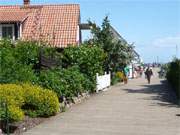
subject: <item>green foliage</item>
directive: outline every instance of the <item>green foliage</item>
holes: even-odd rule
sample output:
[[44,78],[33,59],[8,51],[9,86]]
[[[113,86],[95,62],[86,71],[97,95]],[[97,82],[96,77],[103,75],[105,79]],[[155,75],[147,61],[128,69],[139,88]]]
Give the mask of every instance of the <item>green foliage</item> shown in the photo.
[[8,114],[10,121],[18,121],[23,119],[24,117],[24,113],[20,108],[24,103],[24,99],[23,97],[24,95],[22,87],[19,86],[14,84],[10,84],[6,85],[0,85],[0,105],[1,103],[0,112],[0,116],[1,120],[4,120],[6,118],[5,113],[5,108],[6,110],[5,103],[7,104]]
[[93,91],[95,87],[95,77],[96,73],[100,73],[100,75],[103,71],[103,64],[106,57],[106,55],[102,49],[101,49],[97,46],[89,46],[85,44],[82,45],[78,47],[70,47],[65,49],[63,53],[63,59],[64,65],[69,67],[74,66],[79,66],[80,70],[88,79],[89,80],[86,80],[89,85],[88,87]]
[[15,53],[15,57],[18,63],[20,63],[24,65],[30,65],[34,66],[39,63],[39,52],[40,46],[37,46],[39,45],[35,42],[34,42],[26,41],[28,42],[20,41],[15,45],[17,46],[13,49]]
[[[56,48],[50,48],[43,46],[38,46],[39,44],[35,42],[30,42],[20,41],[13,45],[10,40],[0,40],[0,53],[1,57],[0,62],[1,62],[0,69],[0,84],[11,83],[30,83],[37,84],[45,88],[55,91],[59,98],[63,96],[70,99],[74,96],[77,96],[83,92],[87,91],[91,91],[91,92],[95,90],[96,82],[95,77],[96,73],[103,73],[103,65],[106,55],[103,50],[99,47],[85,44],[77,47],[69,47],[64,50],[62,54],[58,53]],[[17,112],[17,118],[12,117],[13,120],[18,120],[22,119],[24,111],[25,113],[34,117],[39,116],[48,116],[52,114],[57,111],[56,97],[53,96],[47,92],[49,90],[42,90],[39,87],[30,85],[23,85],[24,93],[26,93],[23,99],[23,105],[16,105],[12,107],[8,106],[12,111],[14,108],[14,112]],[[62,58],[65,69],[58,68],[54,69],[43,70],[36,72],[36,68],[38,68],[40,53],[47,57],[52,58],[59,59],[60,63]],[[52,102],[56,102],[52,108],[48,105]],[[49,98],[51,97],[55,98],[54,101]],[[23,112],[21,108],[25,109]],[[45,102],[47,100],[49,104]],[[20,89],[20,86],[17,87]]]
[[167,76],[166,74],[168,80],[175,90],[179,99],[180,99],[180,59],[175,59],[170,63],[169,63],[167,72]]
[[81,92],[87,91],[93,86],[91,86],[91,82],[81,73],[80,72],[78,67],[71,67],[67,69],[63,69],[45,70],[40,73],[39,81],[39,85],[40,85],[46,88],[51,89],[56,92],[59,98],[62,96],[66,96],[65,97],[70,99],[74,96],[78,96],[76,95],[83,93]]
[[59,104],[57,95],[52,91],[47,89],[44,89],[38,86],[34,86],[29,84],[23,84],[22,87],[24,91],[24,95],[25,103],[23,106],[23,109],[25,109],[25,112],[31,114],[35,114],[35,116],[50,116],[56,114],[59,110]]
[[117,76],[113,76],[111,81],[111,85],[114,85],[118,83],[119,81],[120,83],[120,78]]
[[[49,48],[45,46],[38,46],[38,43],[36,42],[22,41],[17,42],[14,46],[9,40],[0,40],[0,57],[1,55],[0,62],[0,83],[8,83],[27,82],[31,82],[35,83],[37,81],[37,77],[35,73],[36,69],[40,68],[39,67],[39,57],[41,51],[43,55],[44,56],[56,59],[61,59],[61,54],[56,51],[56,48]],[[60,60],[59,63],[57,61],[57,64],[62,64]]]
[[5,106],[3,105],[5,101],[7,103],[8,113],[8,114],[10,121],[18,121],[23,120],[24,116],[24,112],[31,115],[34,114],[34,116],[48,116],[53,115],[59,111],[59,104],[57,96],[54,92],[51,91],[46,89],[42,89],[41,87],[35,86],[28,84],[17,85],[15,84],[1,84],[0,87],[0,102],[1,106],[0,111],[0,120],[4,120],[6,119],[5,114]]
[[118,72],[114,75],[113,76],[111,82],[112,85],[114,85],[120,82],[124,81],[124,77],[125,77],[123,72],[119,72],[121,71]]
[[80,71],[85,74],[92,77],[96,75],[96,73],[102,73],[103,69],[102,68],[104,60],[106,56],[102,49],[98,48],[100,47],[93,46],[89,46],[84,44],[78,47],[70,47],[65,49],[63,53],[64,57],[64,63],[68,65],[69,66],[78,66],[80,67]]
[[95,44],[102,48],[107,54],[107,57],[104,63],[104,68],[106,71],[117,72],[119,68],[121,68],[130,63],[133,58],[133,46],[128,44],[126,41],[118,39],[112,34],[112,28],[110,25],[107,15],[103,21],[101,28],[97,26],[93,23],[90,21],[89,20],[89,25],[93,27],[92,28],[91,32],[93,35],[93,39],[87,42],[90,43]]
[[15,45],[18,47],[13,46],[9,40],[0,40],[0,57],[1,55],[0,62],[0,83],[7,83],[26,82],[30,82],[36,79],[36,77],[34,73],[33,67],[37,62],[38,57],[37,56],[37,49],[36,45],[32,44],[29,42],[20,42]]
[[43,87],[49,89],[50,89],[56,92],[58,96],[58,97],[62,96],[64,91],[67,89],[66,85],[66,81],[65,83],[62,77],[61,79],[57,71],[55,70],[50,69],[48,70],[42,70],[39,75],[39,78],[37,83]]

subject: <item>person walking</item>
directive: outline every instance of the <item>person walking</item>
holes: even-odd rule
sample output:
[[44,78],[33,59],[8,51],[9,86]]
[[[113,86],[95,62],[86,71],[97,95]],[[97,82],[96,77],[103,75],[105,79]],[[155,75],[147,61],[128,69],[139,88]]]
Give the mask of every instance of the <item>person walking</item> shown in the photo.
[[148,81],[148,83],[149,85],[151,81],[151,77],[153,74],[152,69],[149,67],[148,67],[145,72],[146,77]]
[[126,85],[128,81],[129,71],[129,67],[127,65],[124,69],[124,82]]

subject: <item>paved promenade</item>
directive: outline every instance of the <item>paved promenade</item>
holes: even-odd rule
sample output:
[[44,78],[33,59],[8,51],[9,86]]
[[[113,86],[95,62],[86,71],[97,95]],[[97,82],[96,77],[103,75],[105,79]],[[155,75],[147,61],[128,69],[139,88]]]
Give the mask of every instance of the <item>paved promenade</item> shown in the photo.
[[96,95],[92,97],[86,101],[80,104],[74,106],[70,109],[64,113],[62,113],[26,132],[24,135],[180,135],[180,116],[177,115],[180,114],[180,109],[174,103],[173,93],[168,92],[169,88],[164,80],[159,80],[158,78],[154,77],[151,84],[149,86],[144,78],[136,79],[129,81],[127,85],[118,84],[118,85],[112,87],[107,91]]

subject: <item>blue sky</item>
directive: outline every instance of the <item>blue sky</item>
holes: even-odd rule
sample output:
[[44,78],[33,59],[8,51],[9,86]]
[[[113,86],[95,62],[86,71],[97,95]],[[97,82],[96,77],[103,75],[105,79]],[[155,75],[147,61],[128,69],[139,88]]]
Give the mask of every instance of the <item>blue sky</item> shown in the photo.
[[[112,26],[130,43],[134,42],[135,48],[142,57],[145,62],[150,62],[157,61],[157,56],[160,62],[167,62],[171,60],[176,54],[176,47],[178,50],[178,56],[180,59],[180,0],[31,0],[31,4],[47,4],[76,3],[80,4],[81,10],[81,22],[87,22],[88,18],[100,25],[105,15],[108,15]],[[0,5],[8,4],[12,5],[13,4],[22,4],[22,0],[0,0]],[[86,38],[90,37],[87,31],[82,35]]]

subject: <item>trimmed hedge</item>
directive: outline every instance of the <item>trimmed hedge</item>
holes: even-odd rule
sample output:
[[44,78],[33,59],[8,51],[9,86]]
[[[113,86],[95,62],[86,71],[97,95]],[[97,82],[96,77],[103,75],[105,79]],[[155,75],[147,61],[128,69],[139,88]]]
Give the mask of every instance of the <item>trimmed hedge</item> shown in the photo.
[[[49,116],[53,115],[59,111],[59,104],[57,95],[52,91],[45,89],[42,88],[38,86],[34,86],[30,84],[24,84],[20,85],[12,84],[0,84],[0,98],[1,106],[5,101],[7,104],[9,117],[11,121],[16,121],[23,120],[24,116],[24,112],[25,113],[31,116]],[[0,109],[0,116],[1,120],[5,120],[5,108],[2,106]]]

